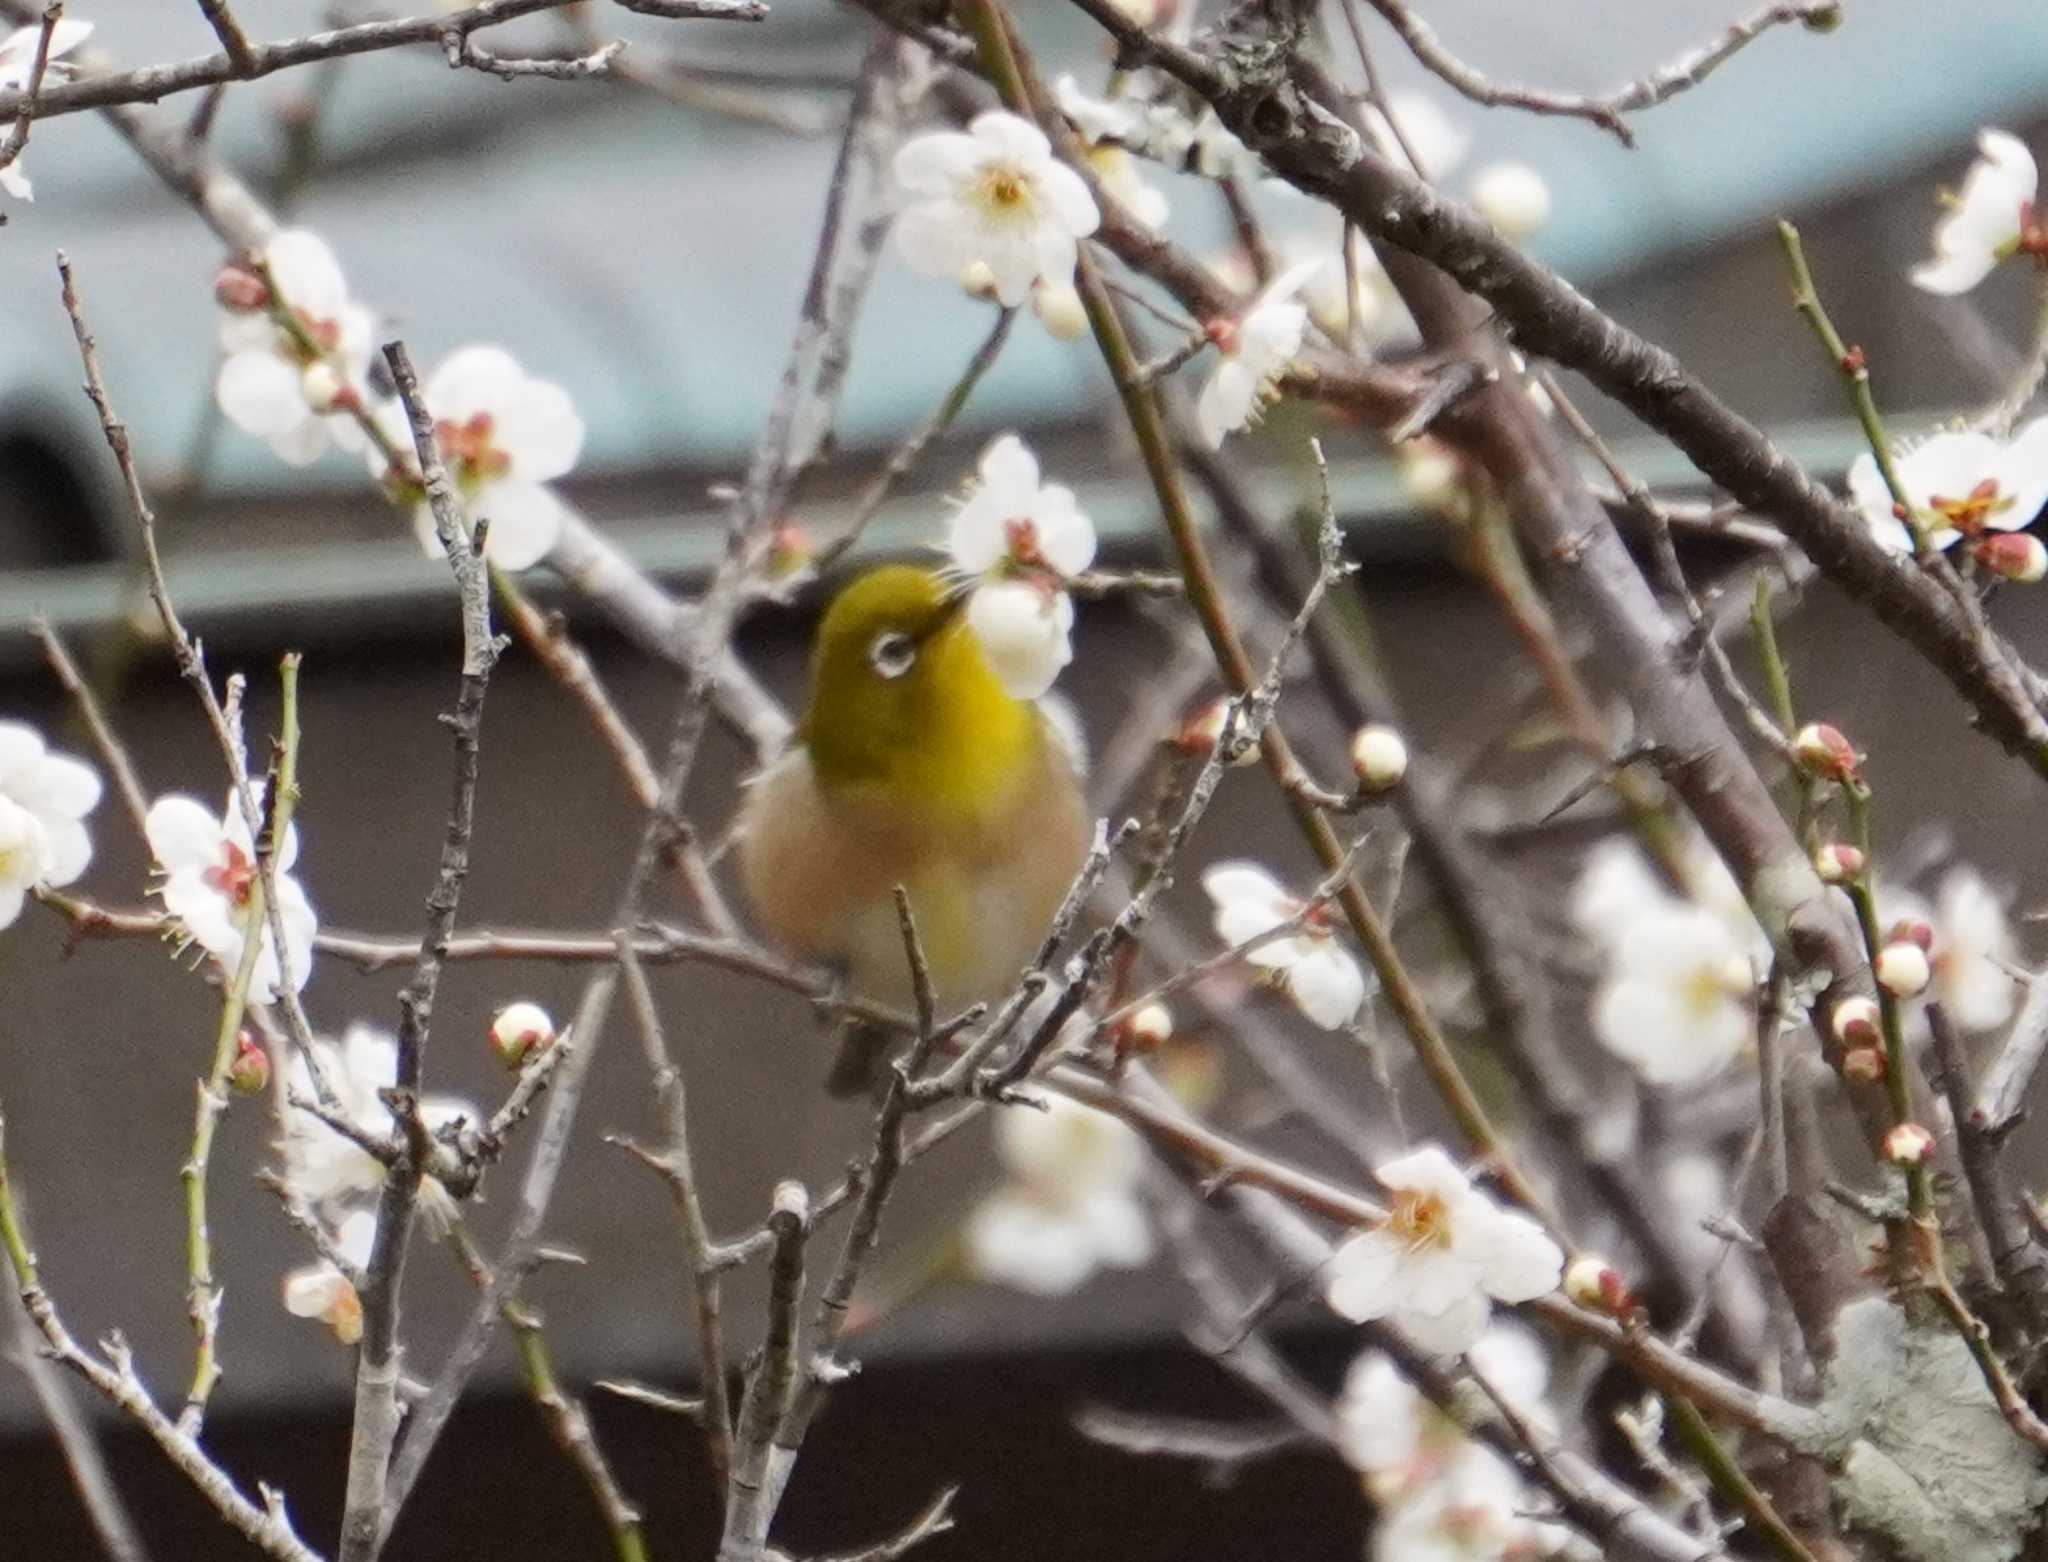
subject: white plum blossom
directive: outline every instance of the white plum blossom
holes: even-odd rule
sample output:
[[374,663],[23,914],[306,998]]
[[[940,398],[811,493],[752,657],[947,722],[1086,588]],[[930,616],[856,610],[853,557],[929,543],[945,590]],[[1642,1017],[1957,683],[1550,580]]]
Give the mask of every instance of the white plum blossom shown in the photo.
[[1769,959],[1769,945],[1725,863],[1697,839],[1683,851],[1684,871],[1696,898],[1680,896],[1661,882],[1632,842],[1618,837],[1601,843],[1590,854],[1571,894],[1570,914],[1575,925],[1597,944],[1604,973],[1594,997],[1592,1017],[1595,1036],[1652,1084],[1694,1084],[1721,1072],[1740,1056],[1753,1038],[1752,999],[1757,969]]
[[[1933,547],[1946,550],[1959,540],[2027,527],[2048,500],[2048,416],[2035,419],[2006,440],[1978,431],[1941,431],[1896,453],[1895,466],[1908,500]],[[1914,552],[1914,530],[1897,515],[1894,500],[1873,454],[1866,451],[1853,461],[1848,478],[1849,495],[1876,538],[1887,549],[1900,553]]]
[[892,168],[906,203],[895,225],[899,248],[910,266],[927,275],[959,280],[976,262],[988,268],[997,298],[1006,308],[1023,304],[1036,280],[1056,285],[1070,283],[1078,257],[1078,241],[1096,230],[1100,215],[1084,180],[1055,158],[1043,132],[1018,116],[997,109],[978,116],[965,132],[939,131],[915,137],[898,150]]
[[1226,435],[1253,422],[1265,403],[1277,395],[1277,380],[1300,349],[1309,319],[1308,307],[1296,296],[1326,265],[1322,260],[1312,259],[1293,266],[1274,280],[1236,322],[1220,322],[1210,330],[1220,350],[1219,361],[1197,397],[1197,420],[1204,439],[1213,448],[1219,447]]
[[[1915,894],[1892,890],[1880,891],[1879,903],[1880,924],[1887,928],[1904,919],[1928,924],[1935,934],[1931,954],[1932,980],[1924,996],[1940,1002],[1950,1019],[1963,1031],[1979,1034],[1999,1029],[2011,1018],[2018,1000],[2018,986],[2011,972],[2020,955],[2003,899],[1973,866],[1958,863],[1943,875],[1932,906]],[[1906,1009],[1908,1025],[1917,1036],[1926,1033],[1924,1013],[1916,1003]]]
[[1750,1005],[1757,977],[1747,952],[1724,920],[1706,909],[1675,899],[1647,910],[1618,940],[1593,1005],[1592,1022],[1596,1038],[1652,1084],[1694,1084],[1719,1074],[1741,1055],[1755,1031]]
[[[579,457],[587,430],[569,395],[561,386],[529,375],[509,352],[496,346],[474,345],[453,352],[426,381],[421,397],[433,421],[438,452],[458,493],[471,529],[488,521],[484,552],[491,561],[508,570],[524,570],[539,562],[554,546],[563,525],[563,505],[547,484],[569,473]],[[414,529],[426,554],[438,558],[442,551],[431,508],[416,489],[412,492]],[[401,408],[392,403],[380,418],[401,451],[413,451],[412,432]],[[380,453],[371,451],[372,471],[382,476],[386,468]]]
[[[1340,1448],[1347,1461],[1365,1476],[1375,1501],[1386,1505],[1419,1489],[1451,1464],[1470,1444],[1460,1424],[1433,1405],[1383,1352],[1366,1351],[1353,1361],[1336,1405]],[[1510,1322],[1496,1319],[1466,1354],[1474,1371],[1524,1420],[1536,1426],[1554,1426],[1554,1420],[1543,1400],[1549,1377],[1548,1359],[1528,1331]]]
[[1164,192],[1147,183],[1130,148],[1143,143],[1146,105],[1129,99],[1104,100],[1088,97],[1071,75],[1061,75],[1056,84],[1056,97],[1062,113],[1073,123],[1086,144],[1088,164],[1101,188],[1145,228],[1158,230],[1170,215],[1170,203]]
[[[154,801],[145,819],[148,843],[164,878],[160,893],[166,909],[232,978],[244,954],[246,927],[253,913],[260,872],[252,837],[236,796],[231,793],[220,816],[190,797],[173,794]],[[275,881],[286,942],[282,982],[292,991],[300,991],[310,973],[317,918],[299,882],[289,873],[299,851],[296,825],[287,828],[275,854]],[[247,998],[255,1004],[274,1002],[280,983],[280,970],[268,915],[258,915],[260,943]],[[251,787],[259,817],[264,804],[261,783]]]
[[[384,1166],[364,1148],[305,1109],[293,1108],[287,1114],[280,1146],[285,1181],[295,1194],[331,1221],[341,1219],[351,1203],[376,1196],[384,1181]],[[396,1085],[396,1038],[370,1024],[352,1023],[338,1043],[316,1037],[322,1076],[334,1095],[333,1108],[370,1133],[387,1136],[395,1131],[394,1121],[380,1094]],[[456,1096],[425,1096],[420,1101],[421,1116],[431,1131],[462,1119],[477,1125],[482,1120],[474,1105]],[[420,1212],[435,1227],[445,1229],[454,1201],[431,1176],[420,1185]],[[291,1090],[301,1098],[317,1099],[314,1074],[304,1058],[295,1054],[291,1066]]]
[[[354,1345],[360,1341],[363,1323],[361,1302],[352,1278],[326,1259],[287,1273],[283,1281],[283,1306],[293,1316],[316,1319],[328,1325],[342,1345]],[[360,1274],[367,1265],[374,1241],[377,1217],[368,1209],[352,1212],[342,1221],[334,1235],[334,1250]]]
[[38,731],[20,722],[0,721],[0,928],[11,924],[19,915],[26,893],[37,884],[65,885],[77,880],[91,860],[92,845],[82,820],[99,803],[102,785],[96,772],[82,761],[50,752]]
[[[30,84],[42,31],[40,24],[21,27],[0,40],[0,91],[25,91]],[[93,31],[93,23],[62,17],[51,30],[44,81],[53,81],[66,72],[53,63],[80,45]],[[20,200],[33,201],[33,189],[18,157],[0,171],[0,191]]]
[[1099,1268],[1137,1268],[1151,1259],[1154,1238],[1134,1187],[1146,1160],[1142,1143],[1128,1126],[1104,1113],[1058,1096],[1048,1096],[1043,1111],[1025,1105],[1002,1111],[995,1121],[994,1144],[1008,1180],[971,1213],[963,1235],[968,1263],[978,1277],[1041,1296],[1071,1293]]
[[1095,529],[1066,486],[1042,483],[1037,458],[1017,435],[1007,433],[990,443],[978,462],[976,482],[950,520],[945,548],[952,567],[974,585],[964,612],[999,679],[1019,699],[1034,699],[1047,692],[1072,656],[1070,635],[1075,613],[1065,583],[1091,566],[1097,545]]
[[1922,291],[1953,296],[1973,290],[2000,262],[2018,253],[2028,253],[2048,264],[2048,233],[2036,203],[2039,170],[2025,144],[2007,132],[1987,128],[1978,135],[1979,160],[1973,163],[1949,213],[1937,224],[1933,237],[1935,257],[1911,270],[1910,279]]
[[1373,1562],[1517,1562],[1552,1555],[1568,1545],[1569,1530],[1529,1516],[1534,1503],[1529,1487],[1508,1463],[1486,1448],[1469,1443],[1447,1468],[1419,1490],[1387,1511],[1375,1528],[1370,1553]]
[[1536,1221],[1524,1214],[1502,1209],[1479,1191],[1440,1147],[1429,1145],[1374,1169],[1377,1180],[1389,1191],[1390,1209],[1382,1223],[1354,1234],[1340,1247],[1327,1268],[1326,1297],[1334,1311],[1355,1321],[1388,1320],[1425,1349],[1446,1354],[1468,1351],[1484,1336],[1494,1302],[1517,1304],[1556,1289],[1563,1270],[1563,1252]]
[[1470,194],[1474,207],[1508,239],[1525,239],[1538,231],[1549,221],[1552,205],[1550,190],[1540,174],[1528,165],[1516,162],[1496,162],[1479,169],[1473,177]]
[[[1245,955],[1247,962],[1272,972],[1292,1000],[1311,1021],[1325,1029],[1339,1029],[1354,1021],[1367,988],[1359,965],[1340,940],[1334,919],[1321,907],[1309,911],[1300,929],[1260,944]],[[1203,875],[1202,884],[1213,903],[1215,932],[1233,947],[1270,933],[1303,915],[1307,903],[1287,890],[1266,869],[1248,861],[1230,861],[1210,867]]]
[[228,310],[221,322],[218,339],[224,356],[215,380],[215,399],[222,413],[239,429],[266,440],[280,459],[294,466],[308,465],[333,445],[346,450],[360,449],[364,439],[352,416],[336,409],[342,398],[359,394],[372,352],[376,321],[369,309],[351,298],[339,261],[324,240],[310,231],[295,229],[279,233],[265,245],[261,258],[277,303],[290,310],[305,336],[321,348],[316,357],[265,308]]
[[0,796],[0,929],[8,926],[18,919],[30,890],[44,879],[48,850],[43,830],[34,816],[4,796]]

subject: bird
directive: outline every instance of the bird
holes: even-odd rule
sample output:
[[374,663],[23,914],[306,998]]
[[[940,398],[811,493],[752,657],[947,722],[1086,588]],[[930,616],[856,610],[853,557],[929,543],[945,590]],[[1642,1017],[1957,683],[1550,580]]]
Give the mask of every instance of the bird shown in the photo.
[[[1076,727],[1051,702],[1020,699],[1004,688],[963,611],[969,592],[930,569],[886,564],[857,577],[830,603],[815,635],[807,704],[793,740],[747,783],[735,832],[742,885],[767,932],[788,953],[838,971],[853,994],[909,1010],[915,990],[895,902],[896,886],[905,890],[938,1002],[945,1014],[1009,991],[1037,951],[1086,858],[1093,835]],[[857,1094],[869,1086],[888,1036],[856,1025],[845,1036],[826,1088],[839,1096]]]

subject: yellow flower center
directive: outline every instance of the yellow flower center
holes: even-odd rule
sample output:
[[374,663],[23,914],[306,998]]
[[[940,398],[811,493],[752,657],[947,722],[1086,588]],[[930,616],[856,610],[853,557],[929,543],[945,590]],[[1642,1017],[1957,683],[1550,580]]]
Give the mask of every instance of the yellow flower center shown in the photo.
[[2011,496],[2002,495],[1996,478],[1988,478],[1976,485],[1967,496],[1956,500],[1930,495],[1929,508],[1951,528],[1967,537],[1974,537],[1983,530],[1990,516],[2010,507],[2013,501]]
[[1697,1020],[1706,1020],[1715,1009],[1733,997],[1748,991],[1752,984],[1752,973],[1746,960],[1738,956],[1723,962],[1701,962],[1690,971],[1681,985],[1681,999],[1686,1012]]
[[1449,1209],[1441,1198],[1434,1193],[1402,1189],[1394,1195],[1386,1229],[1399,1239],[1405,1249],[1412,1253],[1431,1248],[1449,1248],[1453,1235]]
[[1007,165],[993,164],[983,170],[974,193],[976,201],[989,219],[1005,222],[1018,222],[1029,218],[1035,206],[1034,194],[1030,180],[1020,169]]

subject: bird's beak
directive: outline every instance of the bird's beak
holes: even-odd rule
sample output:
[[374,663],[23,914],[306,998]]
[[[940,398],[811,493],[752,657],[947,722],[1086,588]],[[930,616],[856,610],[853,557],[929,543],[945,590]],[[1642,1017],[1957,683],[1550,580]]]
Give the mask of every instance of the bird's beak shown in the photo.
[[952,588],[941,600],[936,610],[916,636],[920,643],[928,642],[944,632],[958,619],[972,593],[971,585],[963,583]]

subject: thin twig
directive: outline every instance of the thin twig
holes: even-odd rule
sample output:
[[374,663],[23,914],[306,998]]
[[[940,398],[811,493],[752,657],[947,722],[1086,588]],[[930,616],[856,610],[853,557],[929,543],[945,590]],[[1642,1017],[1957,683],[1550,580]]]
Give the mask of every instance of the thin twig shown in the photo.
[[[38,120],[83,110],[161,101],[165,97],[226,82],[254,80],[310,63],[414,45],[440,46],[446,36],[461,37],[518,17],[561,8],[574,0],[485,0],[460,10],[357,24],[267,43],[251,43],[241,64],[226,52],[123,71],[78,71],[74,81],[48,87],[41,94],[0,90],[0,118],[22,115]],[[769,14],[764,0],[660,0],[660,10],[651,12],[649,0],[627,7],[672,19],[760,21]]]
[[37,618],[32,625],[55,677],[75,704],[96,752],[106,767],[139,840],[147,841],[148,800],[128,751],[107,720],[97,697],[70,655],[58,633],[47,619]]

